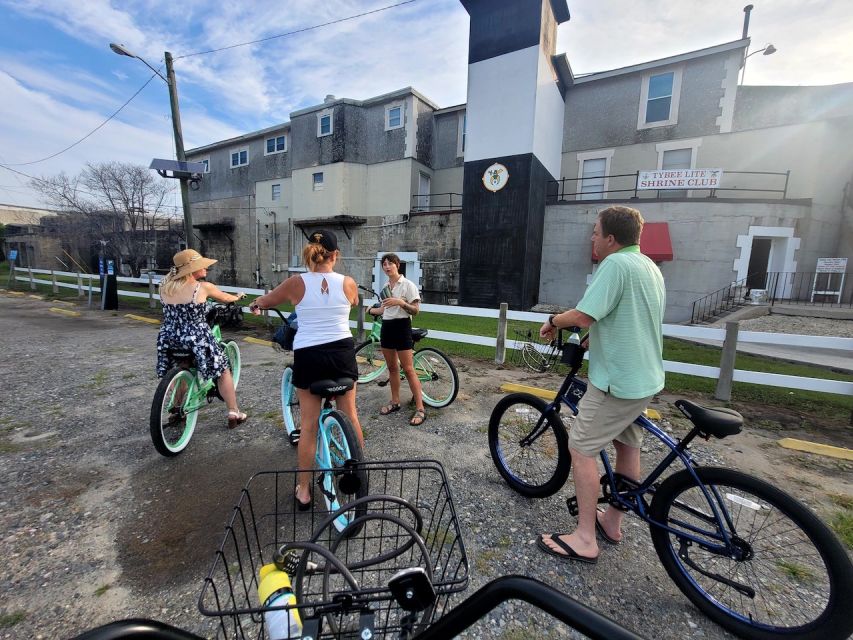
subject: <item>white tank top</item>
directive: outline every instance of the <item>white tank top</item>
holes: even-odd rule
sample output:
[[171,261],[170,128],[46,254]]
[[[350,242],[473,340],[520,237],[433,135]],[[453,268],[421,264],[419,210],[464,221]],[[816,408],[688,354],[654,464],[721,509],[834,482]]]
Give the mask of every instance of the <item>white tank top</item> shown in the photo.
[[305,288],[304,297],[295,307],[298,321],[298,329],[294,341],[294,349],[298,349],[331,342],[352,337],[349,325],[350,302],[346,296],[343,288],[345,276],[334,272],[306,272],[301,275]]

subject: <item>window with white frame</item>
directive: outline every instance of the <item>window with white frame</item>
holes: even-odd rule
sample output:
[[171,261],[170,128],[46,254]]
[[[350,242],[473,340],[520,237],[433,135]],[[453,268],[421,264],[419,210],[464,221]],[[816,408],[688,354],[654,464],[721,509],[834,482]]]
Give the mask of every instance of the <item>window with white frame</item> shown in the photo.
[[277,201],[281,200],[281,184],[271,184],[271,201]]
[[205,158],[198,161],[204,164],[204,168],[203,173],[210,173],[210,163],[209,158]]
[[662,72],[650,73],[643,76],[642,81],[638,123],[638,129],[672,125],[677,123],[678,110],[682,73],[682,69],[678,68]]
[[467,112],[462,110],[459,114],[457,128],[458,132],[457,141],[457,157],[463,157],[464,155],[466,142],[467,122]]
[[265,155],[268,155],[285,152],[287,151],[287,136],[285,135],[278,136],[267,138],[265,142]]
[[318,191],[323,190],[324,182],[324,176],[323,172],[312,173],[312,182],[314,191]]
[[[685,169],[695,168],[698,150],[702,143],[702,138],[678,140],[656,144],[656,150],[658,154],[657,169],[662,170]],[[661,190],[658,197],[687,197],[690,193],[686,190]]]
[[230,164],[231,168],[234,168],[248,165],[249,159],[248,153],[248,149],[240,149],[240,150],[231,151],[230,158],[231,159]]
[[385,111],[385,131],[402,128],[403,126],[403,104],[394,104],[386,106]]
[[328,135],[331,135],[333,128],[333,112],[329,109],[318,114],[317,119],[317,136],[320,137]]
[[605,199],[607,192],[612,158],[614,154],[615,149],[589,151],[577,154],[578,170],[577,194],[575,199],[582,200],[596,200]]

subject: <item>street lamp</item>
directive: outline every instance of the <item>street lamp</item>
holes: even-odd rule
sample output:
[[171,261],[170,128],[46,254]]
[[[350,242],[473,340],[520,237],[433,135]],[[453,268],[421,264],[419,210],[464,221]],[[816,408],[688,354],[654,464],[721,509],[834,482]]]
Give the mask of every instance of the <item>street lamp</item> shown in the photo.
[[[143,58],[131,52],[123,44],[110,43],[109,47],[116,54],[138,59],[142,62],[157,75],[166,82],[169,89],[171,115],[177,160],[182,163],[186,161],[180,116],[176,81],[173,66],[173,59],[171,53],[167,51],[164,54],[166,70],[166,78],[161,74]],[[188,192],[187,179],[181,177],[180,182],[186,241],[187,248],[192,248],[193,242],[193,227]]]
[[763,55],[766,56],[774,54],[777,50],[773,44],[767,44],[764,48],[760,49],[748,54],[744,58],[743,68],[742,71],[741,84],[743,84],[743,80],[745,76],[746,60],[750,57],[756,54],[763,52]]

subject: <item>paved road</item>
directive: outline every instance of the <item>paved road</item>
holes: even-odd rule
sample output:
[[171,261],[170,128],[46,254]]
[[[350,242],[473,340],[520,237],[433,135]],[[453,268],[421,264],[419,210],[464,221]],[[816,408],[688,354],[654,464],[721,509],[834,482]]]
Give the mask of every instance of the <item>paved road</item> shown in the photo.
[[[197,610],[197,598],[234,502],[247,479],[258,470],[295,467],[294,451],[283,442],[277,392],[283,356],[267,347],[240,341],[244,365],[239,392],[241,406],[251,414],[250,422],[233,431],[226,430],[224,405],[216,402],[200,416],[198,431],[188,449],[175,460],[157,456],[148,436],[148,412],[156,381],[153,376],[156,327],[124,318],[120,313],[81,310],[76,318],[49,311],[56,303],[0,293],[0,344],[4,402],[0,404],[0,534],[5,558],[0,570],[0,614],[21,617],[15,626],[0,628],[0,638],[65,638],[101,623],[127,617],[155,617],[210,637],[214,630]],[[408,428],[404,411],[383,419],[376,415],[388,392],[371,384],[360,389],[358,404],[365,430],[369,458],[375,459],[427,457],[439,459],[448,471],[471,566],[470,592],[495,577],[510,573],[528,575],[544,581],[611,616],[639,633],[663,640],[690,637],[730,637],[693,608],[667,578],[651,548],[648,532],[635,520],[629,520],[623,545],[604,549],[597,567],[580,567],[546,558],[532,543],[539,532],[564,530],[569,525],[562,496],[532,502],[510,492],[495,472],[488,455],[485,428],[504,379],[553,388],[558,380],[462,360],[458,364],[463,388],[455,404],[442,411],[431,410],[423,428]],[[534,626],[543,637],[567,637],[567,629],[542,619],[526,605],[510,604],[494,612],[469,635],[475,638],[521,638]],[[697,443],[694,453],[715,464],[726,464],[722,454]]]

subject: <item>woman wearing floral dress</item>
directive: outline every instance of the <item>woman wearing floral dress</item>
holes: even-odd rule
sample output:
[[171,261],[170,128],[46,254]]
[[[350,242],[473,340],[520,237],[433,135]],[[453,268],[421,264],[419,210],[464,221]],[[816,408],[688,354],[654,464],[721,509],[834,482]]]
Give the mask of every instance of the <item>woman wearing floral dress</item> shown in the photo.
[[248,415],[239,411],[233,379],[226,354],[213,335],[206,321],[205,303],[208,298],[227,303],[239,301],[246,294],[231,295],[220,290],[211,282],[201,281],[207,274],[207,268],[218,261],[202,257],[197,251],[187,249],[176,254],[173,258],[174,266],[160,284],[160,295],[163,306],[163,320],[157,342],[157,374],[161,379],[176,363],[170,354],[173,349],[185,349],[193,352],[197,369],[202,378],[216,380],[217,388],[227,407],[228,428],[233,428],[247,420]]

